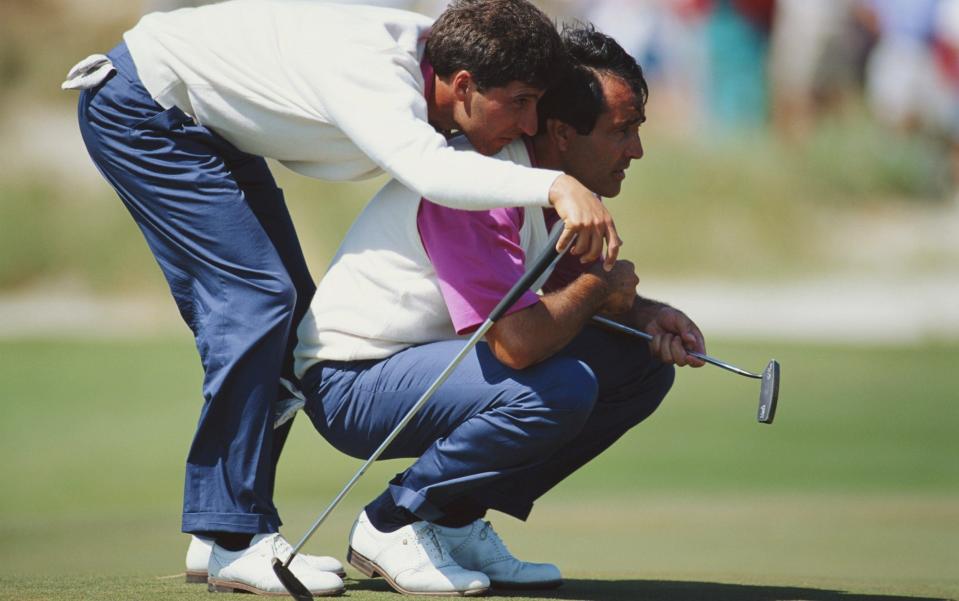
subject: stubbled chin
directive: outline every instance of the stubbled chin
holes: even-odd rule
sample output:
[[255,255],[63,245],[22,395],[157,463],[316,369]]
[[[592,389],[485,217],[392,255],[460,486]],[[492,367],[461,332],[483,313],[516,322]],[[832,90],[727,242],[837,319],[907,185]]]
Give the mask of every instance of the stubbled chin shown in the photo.
[[616,183],[609,185],[606,190],[599,192],[599,195],[605,198],[612,198],[618,195],[621,191],[622,186],[620,182],[616,182]]
[[509,143],[504,141],[497,141],[490,143],[488,152],[484,152],[484,154],[492,155],[496,154],[502,150]]

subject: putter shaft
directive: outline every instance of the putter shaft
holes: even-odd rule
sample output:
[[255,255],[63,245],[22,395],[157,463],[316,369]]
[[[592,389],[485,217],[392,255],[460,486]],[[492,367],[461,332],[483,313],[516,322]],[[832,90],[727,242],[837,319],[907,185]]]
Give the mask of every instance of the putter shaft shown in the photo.
[[[732,365],[708,355],[692,351],[687,351],[687,354],[691,355],[711,364],[737,374],[756,379],[762,379],[762,375],[753,373]],[[592,320],[597,323],[626,334],[643,338],[647,340],[652,340],[653,336],[645,332],[620,323],[610,319],[599,316],[593,316]]]

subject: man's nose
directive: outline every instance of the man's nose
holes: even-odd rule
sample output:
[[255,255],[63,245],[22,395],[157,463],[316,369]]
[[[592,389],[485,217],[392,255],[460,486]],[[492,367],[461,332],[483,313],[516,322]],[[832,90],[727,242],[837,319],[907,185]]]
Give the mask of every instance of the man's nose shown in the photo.
[[536,110],[536,103],[529,103],[532,105],[528,108],[523,110],[520,116],[519,123],[519,127],[523,133],[529,136],[533,136],[537,133],[538,118]]
[[627,150],[628,154],[631,159],[641,159],[644,155],[644,150],[640,136],[637,134],[633,139],[630,144]]
[[637,133],[630,143],[627,152],[629,152],[629,158],[634,159],[639,159],[643,158],[643,141]]

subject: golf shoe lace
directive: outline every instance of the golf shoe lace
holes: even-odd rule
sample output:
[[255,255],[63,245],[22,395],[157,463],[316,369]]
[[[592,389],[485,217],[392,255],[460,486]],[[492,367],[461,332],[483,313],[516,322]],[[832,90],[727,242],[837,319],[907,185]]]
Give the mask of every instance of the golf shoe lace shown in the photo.
[[497,548],[504,558],[513,558],[505,544],[493,528],[491,522],[484,520],[484,524],[479,533],[478,536],[481,540],[489,540],[490,543]]
[[281,561],[286,562],[292,553],[293,547],[278,533],[273,536],[272,545],[274,553],[274,557],[281,559]]
[[433,527],[424,521],[423,523],[413,525],[413,529],[421,548],[423,549],[431,563],[438,567],[443,567],[453,563],[451,554],[443,541],[441,541]]

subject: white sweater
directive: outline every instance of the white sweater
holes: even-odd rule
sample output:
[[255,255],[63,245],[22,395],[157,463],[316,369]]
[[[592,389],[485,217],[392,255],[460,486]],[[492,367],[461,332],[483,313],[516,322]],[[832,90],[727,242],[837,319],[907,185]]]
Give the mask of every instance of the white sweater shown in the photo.
[[[384,358],[413,345],[457,337],[434,269],[423,246],[417,226],[417,213],[421,196],[392,179],[376,194],[351,227],[318,287],[309,309],[297,328],[298,344],[294,351],[296,375],[301,378],[311,366],[325,360],[349,361]],[[549,241],[543,211],[526,209],[519,237],[528,263],[539,256]],[[496,158],[529,166],[529,155],[522,140],[517,140],[504,148]],[[530,289],[537,290],[552,272],[548,269]],[[451,142],[464,150],[470,148],[464,137],[460,137]]]
[[428,122],[420,62],[431,21],[422,15],[388,8],[331,4],[309,0],[235,0],[206,6],[147,15],[124,37],[144,86],[163,108],[176,106],[247,153],[273,158],[301,174],[330,180],[357,180],[386,172],[420,195],[452,208],[476,209],[509,206],[548,206],[548,190],[560,172],[522,167],[469,152],[453,151]]

